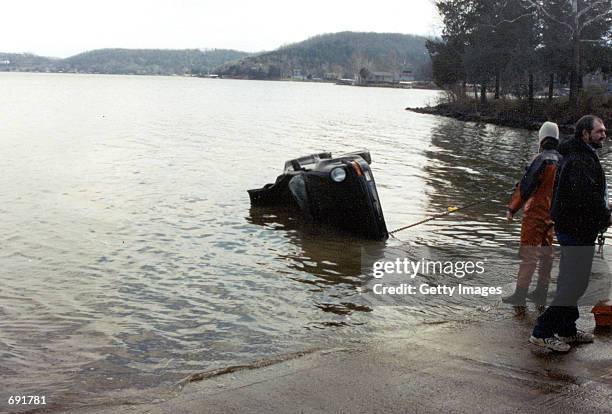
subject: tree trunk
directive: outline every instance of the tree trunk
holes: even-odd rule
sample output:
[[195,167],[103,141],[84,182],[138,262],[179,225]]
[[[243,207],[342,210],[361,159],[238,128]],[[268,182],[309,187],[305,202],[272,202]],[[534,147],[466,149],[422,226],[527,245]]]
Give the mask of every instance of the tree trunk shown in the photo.
[[481,85],[480,99],[480,103],[483,105],[486,104],[487,100],[487,97],[486,92],[487,94],[486,88],[487,90],[486,84],[484,81]]
[[580,43],[579,34],[577,30],[577,22],[576,25],[576,30],[574,34],[573,41],[573,65],[571,73],[570,82],[570,94],[569,98],[570,102],[570,108],[575,110],[577,107],[578,96],[580,83]]
[[534,75],[531,73],[529,73],[528,95],[529,109],[529,113],[533,115],[534,105]]
[[500,73],[499,69],[496,73],[495,80],[495,92],[494,99],[499,99],[500,97]]
[[548,101],[551,102],[552,102],[554,93],[554,73],[550,73],[549,77],[548,92]]
[[473,84],[474,92],[474,96],[477,101],[478,99],[478,95],[477,84],[475,83]]

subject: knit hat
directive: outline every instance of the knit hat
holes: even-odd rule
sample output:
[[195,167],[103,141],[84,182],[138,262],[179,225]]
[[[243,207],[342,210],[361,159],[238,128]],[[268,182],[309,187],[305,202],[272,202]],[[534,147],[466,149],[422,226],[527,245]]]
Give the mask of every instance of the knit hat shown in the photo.
[[539,131],[539,140],[540,144],[547,138],[552,138],[558,140],[559,138],[559,129],[557,124],[549,121],[544,122]]

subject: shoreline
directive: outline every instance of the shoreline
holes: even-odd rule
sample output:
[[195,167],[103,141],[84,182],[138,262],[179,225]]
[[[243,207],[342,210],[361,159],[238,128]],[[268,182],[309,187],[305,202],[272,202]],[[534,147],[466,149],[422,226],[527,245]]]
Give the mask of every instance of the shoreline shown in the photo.
[[[515,128],[525,129],[533,131],[537,131],[546,119],[534,117],[502,117],[484,114],[476,111],[462,111],[453,107],[448,104],[439,104],[439,105],[428,107],[420,107],[414,108],[408,107],[404,109],[416,113],[441,116],[455,119],[466,122],[487,123],[500,126]],[[573,134],[574,130],[574,124],[560,123],[559,128],[560,132],[564,134]]]
[[[597,332],[596,343],[573,347],[568,354],[555,353],[528,343],[527,339],[538,313],[530,309],[523,319],[512,316],[512,309],[506,306],[463,318],[438,324],[426,324],[347,347],[318,350],[273,358],[269,361],[202,377],[185,383],[181,390],[168,398],[152,400],[143,404],[116,401],[112,406],[83,406],[62,411],[54,410],[45,412],[104,414],[191,412],[208,412],[212,413],[243,412],[248,406],[250,412],[273,413],[287,412],[287,407],[300,407],[306,412],[372,412],[395,413],[416,411],[434,412],[451,408],[450,412],[501,411],[539,412],[554,407],[564,412],[612,412],[608,403],[612,395],[612,364],[606,356],[612,343],[611,330]],[[582,308],[579,323],[582,329],[593,330],[593,319],[587,308]]]
[[303,80],[287,78],[279,79],[252,79],[241,77],[233,77],[229,76],[225,77],[220,76],[215,78],[193,74],[165,74],[111,73],[89,72],[55,71],[41,71],[13,70],[9,71],[5,70],[0,70],[0,74],[5,73],[51,74],[68,75],[91,75],[114,76],[129,76],[152,77],[192,78],[199,79],[229,80],[248,81],[283,82],[309,83],[322,84],[331,84],[343,86],[373,87],[378,88],[403,89],[428,90],[443,91],[437,87],[418,85],[380,84],[356,85],[347,85],[339,84],[337,80],[327,80],[323,79],[319,80]]

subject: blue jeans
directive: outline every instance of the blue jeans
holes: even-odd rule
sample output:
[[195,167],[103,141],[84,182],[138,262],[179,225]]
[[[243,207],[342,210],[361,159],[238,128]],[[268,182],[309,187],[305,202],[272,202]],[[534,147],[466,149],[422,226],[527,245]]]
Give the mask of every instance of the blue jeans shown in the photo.
[[588,287],[591,271],[595,246],[593,244],[584,246],[561,245],[561,256],[559,266],[559,272],[556,295],[550,305],[542,315],[538,318],[537,323],[533,331],[533,336],[540,338],[550,337],[556,334],[560,336],[572,336],[577,333],[576,324],[579,314],[577,303]]

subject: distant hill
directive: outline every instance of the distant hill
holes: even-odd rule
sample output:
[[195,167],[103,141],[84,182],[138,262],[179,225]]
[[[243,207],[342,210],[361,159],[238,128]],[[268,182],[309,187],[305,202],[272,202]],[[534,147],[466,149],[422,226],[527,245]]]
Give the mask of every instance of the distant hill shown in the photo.
[[102,73],[153,74],[158,75],[181,74],[203,74],[226,62],[242,58],[250,54],[231,50],[223,50],[219,49],[206,51],[195,49],[185,50],[127,49],[102,49],[79,54],[63,60],[59,67],[65,71],[70,71]]
[[163,75],[182,74],[206,74],[214,68],[227,62],[243,58],[251,54],[233,50],[216,49],[203,51],[198,49],[176,50],[154,49],[101,49],[83,53],[64,59],[50,59],[33,55],[19,54],[6,54],[0,53],[0,71],[34,71],[121,74]]
[[0,53],[0,71],[21,70],[27,71],[30,70],[36,70],[41,67],[51,67],[55,65],[59,59],[48,58],[26,53]]
[[152,49],[98,49],[63,59],[46,58],[30,54],[16,54],[0,53],[0,71],[74,72],[84,73],[163,75],[173,75],[216,73],[225,77],[252,79],[284,79],[296,77],[329,79],[352,78],[364,68],[371,72],[399,72],[407,69],[413,71],[417,80],[430,79],[430,58],[425,46],[426,38],[421,36],[387,33],[342,32],[316,36],[301,42],[284,46],[274,51],[254,54],[232,50],[217,49],[209,50],[190,49],[180,50]]
[[266,52],[221,65],[214,71],[223,76],[252,79],[269,79],[290,78],[295,73],[308,78],[352,78],[364,67],[371,71],[381,71],[398,72],[404,69],[412,69],[418,79],[428,78],[429,55],[425,47],[426,38],[422,36],[386,33],[340,32],[341,33],[319,35],[298,43],[285,46],[271,52]]

